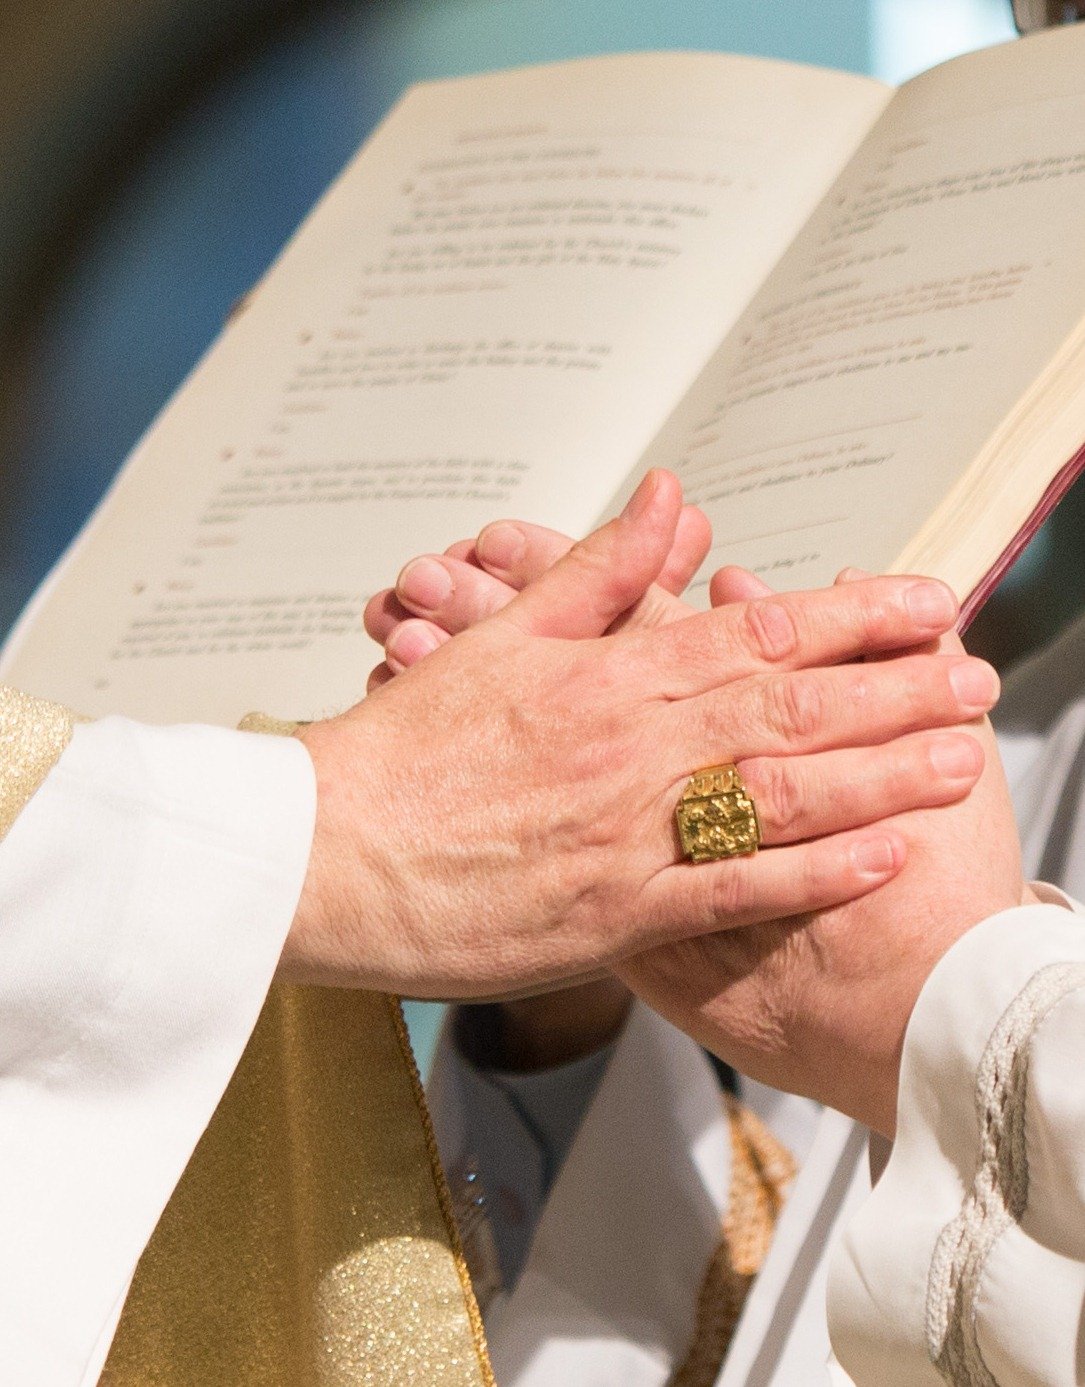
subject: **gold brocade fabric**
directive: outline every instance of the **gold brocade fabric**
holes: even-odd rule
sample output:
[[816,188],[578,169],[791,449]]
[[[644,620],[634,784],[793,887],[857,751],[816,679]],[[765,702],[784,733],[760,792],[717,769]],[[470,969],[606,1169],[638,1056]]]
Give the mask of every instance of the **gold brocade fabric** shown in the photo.
[[398,1004],[383,995],[320,988],[274,987],[240,1064],[141,1260],[101,1382],[102,1387],[494,1387],[480,1319],[467,1274]]
[[4,837],[58,760],[71,739],[74,721],[70,711],[55,704],[32,698],[7,686],[0,686],[0,840]]

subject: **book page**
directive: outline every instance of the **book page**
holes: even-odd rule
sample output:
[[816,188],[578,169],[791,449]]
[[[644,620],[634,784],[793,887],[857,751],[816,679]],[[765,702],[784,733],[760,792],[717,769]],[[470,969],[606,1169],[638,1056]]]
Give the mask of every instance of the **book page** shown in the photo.
[[520,515],[576,532],[588,528],[885,105],[888,89],[862,78],[757,60],[693,54],[658,54],[593,60],[414,88],[333,188],[145,440],[75,551],[33,607],[10,648],[5,679],[94,715],[115,710],[148,719],[234,720],[252,707],[303,718],[353,703],[378,652],[360,629],[363,604],[413,553],[444,546],[502,515]]
[[[782,588],[826,584],[847,563],[878,572],[892,566],[1085,317],[1085,279],[1081,271],[1081,233],[1085,216],[1085,25],[1023,40],[948,63],[904,86],[649,453],[647,461],[675,467],[714,523],[715,547],[698,582],[702,594],[712,569],[730,561],[751,567]],[[1052,475],[1069,458],[1067,454],[1050,458]]]

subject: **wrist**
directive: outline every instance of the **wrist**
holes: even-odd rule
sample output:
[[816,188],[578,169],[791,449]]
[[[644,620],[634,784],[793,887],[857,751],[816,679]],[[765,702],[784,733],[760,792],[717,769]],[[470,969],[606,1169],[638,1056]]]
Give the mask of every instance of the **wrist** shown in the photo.
[[592,982],[537,996],[464,1010],[457,1025],[457,1043],[464,1057],[480,1068],[526,1073],[555,1068],[585,1058],[615,1041],[627,1018],[632,998],[627,988],[615,978],[609,976]]
[[358,742],[360,732],[355,719],[335,718],[301,726],[292,734],[305,746],[313,765],[317,786],[315,826],[305,880],[276,975],[277,980],[295,983],[367,987],[376,990],[395,990],[394,981],[381,961],[384,951],[379,946],[382,925],[387,927],[387,912],[374,867],[377,856],[376,832],[380,821],[363,799],[364,789],[356,768],[367,763]]

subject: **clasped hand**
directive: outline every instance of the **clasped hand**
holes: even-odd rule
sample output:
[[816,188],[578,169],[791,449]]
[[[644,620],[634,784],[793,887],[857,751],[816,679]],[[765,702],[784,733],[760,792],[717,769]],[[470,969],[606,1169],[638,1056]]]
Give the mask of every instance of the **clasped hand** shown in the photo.
[[[625,863],[626,876],[597,884],[563,932],[558,896],[547,932],[567,961],[588,938],[598,941],[596,955],[659,1010],[743,1071],[776,1085],[821,1098],[886,1132],[892,1132],[900,1048],[915,997],[938,958],[970,924],[1022,900],[1016,833],[989,727],[933,731],[985,713],[997,694],[993,670],[967,658],[955,638],[882,662],[838,664],[892,649],[916,648],[953,625],[947,590],[915,579],[860,580],[829,591],[777,597],[751,575],[725,569],[712,580],[713,616],[695,619],[676,596],[703,559],[709,540],[705,518],[682,504],[673,478],[649,478],[638,499],[654,526],[652,555],[628,590],[636,598],[619,611],[617,590],[598,600],[603,554],[616,574],[630,558],[622,543],[639,521],[629,515],[562,558],[570,543],[548,531],[507,523],[406,567],[396,588],[374,597],[365,614],[369,633],[386,644],[387,662],[371,675],[372,706],[439,666],[439,656],[461,644],[447,639],[485,617],[479,631],[545,586],[538,581],[554,562],[595,597],[561,611],[555,584],[546,628],[550,638],[597,637],[603,619],[613,618],[625,637],[608,636],[634,687],[647,691],[667,665],[636,663],[649,653],[682,662],[657,698],[678,719],[658,722],[590,747],[595,805],[607,827],[596,852]],[[707,870],[674,865],[674,844],[661,829],[689,769],[712,760],[736,759],[761,809],[769,851]],[[606,800],[615,758],[634,758],[623,783],[643,787],[639,820]],[[558,698],[563,717],[580,717],[577,699],[600,694],[577,682],[581,666],[573,660],[573,680]],[[462,926],[480,942],[502,927],[490,904]],[[626,828],[647,836],[633,868],[619,850]],[[507,977],[539,954],[537,940],[520,939]],[[581,805],[560,766],[548,764],[571,808]],[[637,941],[654,932],[685,936],[638,952]],[[649,926],[638,910],[650,900]],[[642,585],[654,566],[657,586]]]

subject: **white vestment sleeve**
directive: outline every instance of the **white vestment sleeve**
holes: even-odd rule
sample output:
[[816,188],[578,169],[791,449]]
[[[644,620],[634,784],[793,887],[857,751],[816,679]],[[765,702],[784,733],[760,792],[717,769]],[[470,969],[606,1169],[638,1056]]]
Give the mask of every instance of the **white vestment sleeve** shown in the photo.
[[904,1045],[896,1140],[883,1176],[855,1218],[834,1258],[829,1291],[830,1328],[835,1352],[857,1387],[942,1387],[945,1382],[973,1387],[1070,1387],[1079,1382],[1079,1337],[1085,1294],[1085,918],[1052,903],[1014,909],[987,920],[963,937],[938,964],[919,998]]
[[0,844],[0,1379],[24,1387],[72,1387],[96,1381],[135,1265],[231,1075],[261,1008],[295,910],[308,861],[315,810],[315,778],[306,749],[296,740],[199,727],[151,728],[116,718],[77,728],[70,746]]

